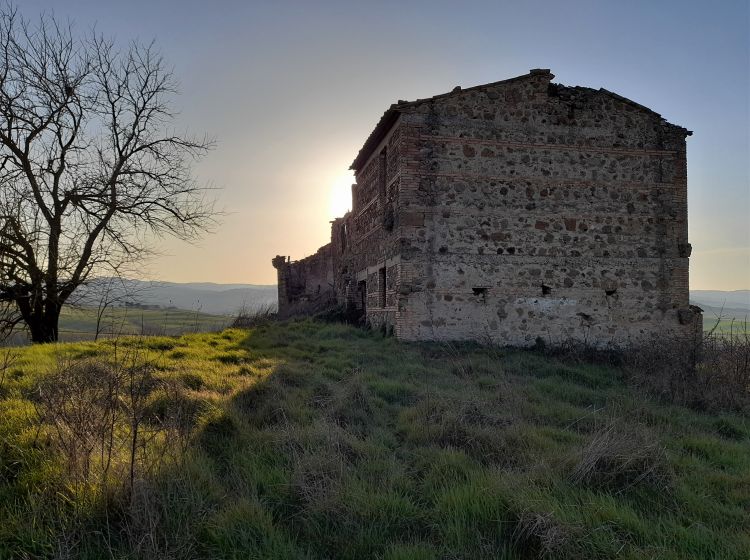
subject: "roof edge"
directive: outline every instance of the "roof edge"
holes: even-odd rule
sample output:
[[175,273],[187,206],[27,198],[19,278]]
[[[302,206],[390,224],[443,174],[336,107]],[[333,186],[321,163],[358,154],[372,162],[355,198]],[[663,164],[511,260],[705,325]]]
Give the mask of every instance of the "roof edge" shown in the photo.
[[413,101],[399,101],[393,104],[386,110],[365,142],[350,166],[349,169],[357,171],[362,167],[374,149],[382,140],[396,121],[399,113],[406,109],[468,91],[474,91],[503,84],[544,76],[550,81],[555,77],[550,71],[550,69],[531,69],[529,73],[514,77],[489,83],[473,86],[465,89],[459,86],[448,92],[430,97],[418,99]]
[[[412,101],[399,101],[391,105],[384,113],[362,146],[349,168],[355,172],[360,170],[369,158],[376,147],[385,137],[396,122],[401,113],[425,103],[431,102],[466,92],[475,91],[500,85],[533,78],[544,77],[550,82],[554,77],[550,69],[531,69],[529,73],[507,79],[465,88],[457,86],[451,91],[433,96]],[[679,130],[684,131],[685,136],[691,136],[693,132],[683,127],[669,122],[659,113],[639,103],[604,88],[599,88],[599,92],[609,96],[623,103],[660,119],[665,124]],[[566,86],[562,84],[556,84],[562,87],[582,87],[580,86]],[[593,91],[598,91],[592,88],[584,88]]]
[[686,136],[691,136],[693,132],[679,125],[671,123],[659,113],[643,105],[623,96],[601,87],[598,91],[616,99],[625,104],[628,105],[652,115],[660,119],[662,123],[680,130],[684,131]]

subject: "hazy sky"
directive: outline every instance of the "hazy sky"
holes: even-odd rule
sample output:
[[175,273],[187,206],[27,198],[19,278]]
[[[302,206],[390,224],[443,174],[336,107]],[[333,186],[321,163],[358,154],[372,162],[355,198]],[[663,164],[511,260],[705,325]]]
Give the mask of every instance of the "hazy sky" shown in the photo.
[[750,289],[750,97],[749,18],[747,1],[502,1],[340,1],[120,0],[23,0],[22,14],[35,17],[42,9],[73,20],[82,31],[93,25],[122,41],[154,39],[174,67],[183,91],[178,101],[181,127],[218,137],[218,147],[196,168],[199,177],[219,187],[219,204],[229,212],[215,232],[194,246],[167,240],[160,245],[167,255],[151,263],[147,276],[164,280],[254,283],[276,283],[270,260],[276,253],[302,258],[329,240],[329,224],[348,190],[347,168],[384,110],[398,99],[414,99],[527,73],[530,68],[550,68],[559,83],[609,89],[654,109],[671,122],[695,131],[688,140],[690,239],[693,246],[691,289]]

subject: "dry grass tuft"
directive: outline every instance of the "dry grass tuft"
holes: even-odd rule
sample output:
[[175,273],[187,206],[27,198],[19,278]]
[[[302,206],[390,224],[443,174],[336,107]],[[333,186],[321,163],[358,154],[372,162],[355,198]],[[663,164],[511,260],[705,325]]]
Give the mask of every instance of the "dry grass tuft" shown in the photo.
[[667,493],[673,488],[674,476],[664,449],[654,437],[643,428],[632,424],[625,426],[613,421],[595,434],[581,451],[577,463],[570,476],[571,482],[593,488],[606,490],[620,494],[636,487],[644,486],[658,492]]
[[337,424],[322,420],[305,427],[289,423],[278,431],[281,448],[291,460],[291,490],[304,507],[320,511],[336,507],[342,486],[342,480],[356,462],[358,455],[354,449],[350,440],[351,436]]
[[513,540],[520,549],[533,549],[537,558],[566,558],[579,556],[570,550],[575,547],[576,528],[564,525],[555,519],[551,513],[523,512],[518,518],[513,536]]
[[256,308],[250,308],[243,305],[238,311],[230,326],[232,328],[248,329],[267,324],[276,319],[277,313],[275,305],[268,305]]

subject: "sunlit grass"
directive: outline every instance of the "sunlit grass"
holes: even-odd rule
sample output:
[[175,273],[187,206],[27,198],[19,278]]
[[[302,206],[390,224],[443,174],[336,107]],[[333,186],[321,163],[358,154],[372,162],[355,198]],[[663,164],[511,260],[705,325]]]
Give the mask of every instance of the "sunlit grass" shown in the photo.
[[[0,558],[55,557],[62,548],[79,558],[386,558],[391,559],[486,558],[747,558],[750,540],[750,422],[743,414],[709,414],[654,402],[629,388],[618,371],[600,366],[567,364],[525,351],[501,351],[470,345],[406,344],[349,326],[301,321],[225,332],[23,347],[0,392]],[[140,350],[162,378],[175,380],[195,405],[194,431],[184,457],[141,481],[147,496],[137,507],[115,494],[109,502],[83,500],[82,492],[67,485],[59,459],[50,455],[34,423],[34,390],[62,358],[111,356],[134,349]],[[605,446],[591,476],[575,478],[592,442],[614,426],[621,442],[636,433],[656,449],[629,468],[628,446]],[[171,404],[155,392],[152,405],[156,411]],[[664,473],[658,478],[631,468]]]

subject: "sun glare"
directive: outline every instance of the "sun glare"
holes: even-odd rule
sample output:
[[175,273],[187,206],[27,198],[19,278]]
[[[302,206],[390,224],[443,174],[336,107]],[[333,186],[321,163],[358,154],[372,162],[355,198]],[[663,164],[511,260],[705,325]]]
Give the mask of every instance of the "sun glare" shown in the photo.
[[342,216],[351,209],[351,186],[355,181],[353,173],[350,169],[341,174],[332,181],[329,194],[329,212],[331,220]]

